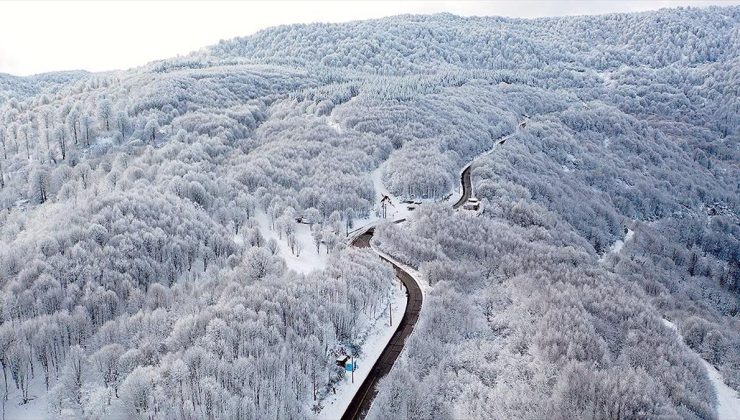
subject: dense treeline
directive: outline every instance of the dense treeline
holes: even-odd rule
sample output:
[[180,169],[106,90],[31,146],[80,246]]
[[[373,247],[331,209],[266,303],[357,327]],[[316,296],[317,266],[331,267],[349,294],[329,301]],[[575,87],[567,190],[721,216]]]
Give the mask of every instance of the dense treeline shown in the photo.
[[659,67],[674,63],[686,65],[719,61],[736,54],[732,27],[739,17],[737,9],[676,9],[650,13],[538,19],[530,20],[483,17],[464,18],[447,14],[428,16],[403,16],[345,24],[321,24],[284,26],[262,31],[253,36],[222,42],[206,51],[195,53],[195,57],[239,57],[260,62],[264,61],[302,67],[318,65],[387,74],[403,74],[428,71],[444,66],[493,69],[536,69],[551,65],[565,65],[598,69],[612,69],[621,65]]
[[523,222],[516,212],[495,218],[458,215],[446,208],[424,207],[409,229],[388,225],[376,232],[378,246],[418,268],[432,287],[425,301],[425,313],[409,341],[406,356],[385,381],[370,417],[379,418],[455,418],[462,412],[473,418],[624,418],[660,416],[687,418],[713,418],[714,392],[700,362],[662,323],[654,308],[646,302],[645,293],[631,286],[630,279],[615,275],[597,263],[591,247],[583,241],[573,241],[574,231],[565,224],[534,224]]
[[[737,138],[726,134],[724,127],[673,126],[665,122],[680,117],[673,108],[649,111],[664,121],[641,121],[644,112],[626,113],[622,103],[583,102],[557,92],[550,94],[541,91],[525,127],[473,165],[474,192],[485,203],[481,217],[459,216],[438,208],[421,209],[408,230],[392,224],[376,231],[377,245],[404,262],[419,269],[432,286],[426,313],[401,366],[386,380],[371,416],[379,417],[454,417],[465,412],[476,418],[594,418],[673,416],[684,418],[713,418],[713,391],[699,362],[661,322],[660,317],[676,320],[688,346],[721,371],[727,384],[738,388],[740,337],[737,326],[740,237],[738,229],[738,170],[729,163],[738,160]],[[612,244],[627,239],[623,249],[615,251]]]
[[[391,193],[404,198],[442,199],[457,188],[460,168],[488,150],[473,166],[474,189],[485,209],[478,218],[423,204],[409,229],[391,225],[378,230],[379,245],[406,263],[420,268],[431,288],[402,365],[383,383],[373,417],[569,418],[574,417],[714,417],[714,397],[699,360],[662,325],[661,316],[677,323],[687,345],[720,370],[729,386],[740,387],[740,335],[737,324],[740,266],[737,73],[739,7],[667,10],[642,14],[524,20],[449,16],[405,16],[341,25],[316,24],[281,27],[132,70],[99,74],[77,72],[0,79],[0,362],[4,375],[3,408],[46,403],[48,415],[192,418],[309,418],[342,372],[333,368],[331,352],[341,345],[356,348],[387,304],[393,272],[370,253],[343,248],[341,240],[355,220],[378,214],[377,175]],[[315,253],[328,255],[326,269],[302,276],[286,269],[279,246],[255,220],[256,213],[267,215],[269,227],[297,255],[296,218],[310,224]]]
[[[339,136],[320,118],[306,119],[307,103],[279,96],[313,83],[296,71],[252,67],[170,75],[125,73],[86,80],[54,93],[23,101],[13,98],[2,105],[2,241],[0,245],[2,366],[4,375],[3,407],[31,404],[44,393],[48,415],[78,414],[92,419],[110,416],[195,418],[210,417],[271,418],[308,417],[343,373],[333,365],[332,353],[341,346],[360,347],[375,319],[385,314],[394,273],[369,251],[334,251],[328,269],[305,277],[286,270],[273,241],[266,241],[253,218],[258,206],[280,221],[275,228],[286,234],[299,210],[313,216],[323,245],[333,252],[348,211],[367,212],[374,198],[371,184],[360,175],[376,167],[388,152],[369,158],[364,152],[389,141],[358,134]],[[294,133],[293,144],[303,143],[307,155],[281,155],[287,132]],[[311,169],[314,179],[304,179],[305,169]],[[289,164],[299,171],[293,178]],[[260,164],[270,172],[259,173]]]

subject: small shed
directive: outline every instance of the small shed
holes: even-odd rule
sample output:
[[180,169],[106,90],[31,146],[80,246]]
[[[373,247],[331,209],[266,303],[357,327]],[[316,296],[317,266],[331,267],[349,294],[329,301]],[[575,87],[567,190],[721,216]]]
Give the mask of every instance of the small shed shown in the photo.
[[480,207],[480,201],[476,198],[470,197],[467,201],[463,206],[463,209],[468,210],[478,211]]
[[350,358],[348,355],[340,355],[340,356],[336,358],[336,362],[337,366],[345,367]]

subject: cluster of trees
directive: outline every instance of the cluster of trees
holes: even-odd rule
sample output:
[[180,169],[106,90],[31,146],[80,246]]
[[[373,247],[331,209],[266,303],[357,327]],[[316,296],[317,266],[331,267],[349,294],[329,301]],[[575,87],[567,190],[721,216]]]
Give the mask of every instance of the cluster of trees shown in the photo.
[[[188,134],[138,156],[119,153],[111,163],[104,158],[93,171],[85,162],[70,169],[68,185],[80,186],[74,197],[61,194],[26,211],[12,210],[3,214],[0,272],[3,279],[0,333],[6,389],[2,400],[14,405],[28,403],[37,394],[48,391],[49,414],[70,410],[94,418],[118,413],[132,416],[277,418],[306,416],[342,374],[329,354],[337,345],[358,346],[372,320],[385,314],[394,277],[392,270],[371,252],[351,249],[338,252],[327,270],[305,277],[286,271],[274,244],[264,241],[252,217],[260,203],[248,193],[245,185],[226,175],[235,172],[218,164],[227,160],[223,142]],[[336,211],[326,219],[336,244],[344,233],[342,216]],[[239,247],[232,237],[239,232],[251,239]],[[314,209],[305,215],[321,220],[318,210]],[[180,161],[170,161],[168,156],[188,156]],[[223,182],[208,181],[207,172]],[[33,383],[43,383],[43,389],[33,388]]]
[[389,224],[376,230],[376,245],[420,270],[432,287],[425,299],[425,309],[398,367],[389,374],[370,412],[370,418],[455,418],[458,412],[472,418],[559,418],[586,417],[607,418],[655,416],[690,418],[713,418],[715,400],[713,388],[698,358],[661,322],[660,316],[643,292],[626,279],[612,273],[597,262],[588,243],[571,242],[573,228],[565,224],[523,226],[516,216],[463,215],[436,205],[423,206],[409,227]]
[[311,208],[318,209],[321,219],[326,219],[335,211],[345,213],[351,208],[359,215],[367,214],[376,202],[376,195],[368,175],[388,154],[391,149],[388,139],[375,135],[360,133],[339,133],[327,124],[325,118],[305,114],[308,103],[289,100],[272,106],[270,120],[261,125],[247,143],[248,153],[235,158],[236,179],[257,194],[257,198],[268,208],[274,200],[299,211]]
[[634,238],[626,245],[620,254],[609,259],[608,263],[618,274],[640,286],[660,310],[676,323],[687,344],[722,373],[724,381],[730,386],[736,389],[740,388],[740,335],[737,324],[738,304],[738,294],[740,290],[740,266],[737,252],[740,247],[738,239],[737,224],[733,215],[712,215],[708,224],[705,216],[693,216],[667,219],[652,223],[634,223]]
[[[410,229],[389,226],[378,229],[379,245],[404,262],[419,268],[432,287],[403,363],[384,383],[372,415],[379,417],[450,417],[463,412],[477,418],[542,418],[643,416],[713,417],[711,389],[698,361],[660,322],[660,315],[674,320],[693,350],[719,368],[731,386],[740,387],[740,335],[736,323],[740,251],[736,88],[738,7],[670,10],[636,15],[521,20],[449,16],[407,16],[337,25],[318,24],[280,27],[133,70],[98,75],[74,72],[22,78],[0,75],[0,363],[4,373],[5,397],[24,404],[46,391],[51,414],[71,410],[82,416],[305,418],[340,374],[326,355],[338,344],[358,345],[357,339],[386,305],[393,272],[369,252],[343,249],[342,240],[357,219],[370,215],[380,199],[369,174],[378,170],[386,187],[395,195],[440,199],[457,187],[460,168],[485,151],[495,150],[473,166],[474,191],[484,204],[481,217],[465,216],[432,206],[417,213]],[[315,252],[332,252],[327,269],[304,276],[286,270],[277,248],[252,218],[260,210],[295,254],[308,252],[295,239],[295,219],[310,223]],[[635,236],[617,254],[609,251],[629,226]]]
[[[334,365],[330,352],[340,344],[353,346],[373,319],[384,316],[394,278],[392,270],[371,252],[353,249],[343,250],[326,271],[305,277],[286,272],[280,259],[265,245],[246,248],[195,281],[180,281],[171,285],[154,282],[145,287],[130,286],[124,274],[105,269],[98,284],[91,275],[87,285],[63,284],[62,274],[55,278],[37,262],[24,269],[20,277],[32,286],[17,300],[9,294],[3,302],[4,318],[0,331],[3,373],[7,379],[4,401],[8,399],[8,388],[17,387],[19,399],[11,404],[27,403],[33,394],[48,391],[49,414],[73,411],[90,418],[111,415],[183,418],[205,417],[258,418],[307,417],[311,408],[344,373]],[[102,248],[116,248],[102,231],[95,234]],[[29,389],[38,378],[42,376],[45,389]],[[137,261],[146,262],[146,255],[136,255]],[[144,249],[157,246],[152,243],[140,245]]]
[[[377,244],[403,262],[420,269],[432,287],[418,330],[410,339],[407,357],[383,387],[370,417],[453,417],[462,411],[474,418],[538,418],[672,416],[684,418],[714,418],[714,394],[699,360],[661,324],[660,316],[676,321],[687,345],[720,370],[728,385],[738,388],[738,253],[740,248],[737,171],[730,162],[737,160],[736,129],[717,109],[734,109],[734,99],[726,100],[724,85],[729,79],[721,75],[726,62],[713,65],[719,75],[716,89],[689,89],[688,84],[702,84],[704,79],[667,81],[685,107],[661,106],[647,77],[641,99],[624,93],[633,77],[628,70],[619,82],[555,92],[536,87],[506,87],[507,100],[532,114],[524,129],[473,166],[474,192],[484,203],[481,217],[451,215],[447,209],[423,207],[407,230],[391,224],[376,231]],[[611,244],[623,238],[627,228],[634,230],[633,237],[617,254],[610,253]]]
[[690,65],[719,61],[735,55],[733,26],[738,19],[738,8],[721,8],[665,10],[646,14],[618,14],[607,16],[562,17],[526,20],[491,17],[464,18],[447,14],[424,16],[402,16],[344,24],[291,25],[262,31],[252,36],[226,41],[182,59],[185,63],[195,58],[208,59],[241,57],[251,60],[309,68],[320,65],[332,68],[352,69],[369,73],[404,74],[433,71],[445,67],[489,69],[537,69],[551,64],[577,68],[614,69],[621,65],[661,67],[674,63]]
[[[371,252],[346,249],[339,245],[354,219],[371,207],[375,194],[366,176],[388,152],[366,153],[390,141],[358,133],[341,137],[313,112],[316,104],[277,97],[315,83],[303,73],[280,69],[243,67],[183,73],[135,71],[75,82],[24,100],[21,94],[0,105],[1,181],[0,246],[0,362],[4,375],[2,402],[5,412],[34,403],[44,393],[49,407],[35,407],[52,415],[72,412],[85,417],[125,416],[191,418],[208,417],[277,418],[310,416],[342,374],[330,354],[338,347],[360,348],[371,325],[386,313],[394,277],[391,269]],[[289,242],[298,214],[317,226],[316,244],[333,253],[328,269],[305,277],[286,270],[275,241],[266,241],[253,218],[258,208],[276,217],[276,227]],[[235,234],[246,238],[237,245]],[[262,164],[269,173],[256,171]]]
[[[352,130],[372,133],[392,140],[394,151],[383,165],[382,176],[385,186],[397,196],[431,198],[445,197],[456,185],[461,167],[476,155],[492,147],[496,140],[515,129],[521,114],[516,105],[511,105],[501,88],[478,80],[474,80],[460,86],[443,82],[444,77],[439,77],[442,88],[431,92],[419,91],[414,99],[400,100],[389,100],[374,92],[370,86],[377,86],[390,91],[400,83],[387,83],[393,79],[383,78],[373,79],[367,82],[369,93],[336,108],[333,114],[345,126]],[[414,75],[402,79],[413,80]]]
[[88,78],[90,74],[83,71],[67,71],[63,72],[46,73],[24,77],[19,77],[8,74],[0,74],[0,105],[7,101],[23,99],[33,97],[42,93],[53,93],[70,84],[84,78]]

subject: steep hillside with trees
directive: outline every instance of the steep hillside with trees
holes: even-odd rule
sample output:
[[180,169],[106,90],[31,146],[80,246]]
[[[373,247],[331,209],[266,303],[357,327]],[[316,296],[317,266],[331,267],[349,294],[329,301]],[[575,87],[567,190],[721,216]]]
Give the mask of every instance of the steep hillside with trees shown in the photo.
[[[407,226],[383,225],[376,230],[376,246],[420,271],[429,284],[422,314],[400,363],[383,382],[370,416],[377,418],[716,418],[714,391],[697,354],[720,370],[727,385],[740,390],[740,146],[740,7],[663,10],[651,13],[540,19],[464,18],[450,15],[402,16],[362,22],[282,26],[126,71],[99,73],[72,72],[20,78],[0,74],[0,359],[4,411],[35,404],[49,416],[164,418],[311,418],[343,371],[333,364],[332,352],[341,347],[359,348],[370,324],[387,310],[394,272],[370,251],[346,248],[343,238],[356,221],[378,217],[378,179],[396,197],[425,200]],[[473,165],[473,187],[484,209],[476,216],[435,204],[458,188],[460,168],[493,147]],[[326,260],[325,268],[303,275],[287,268],[278,238],[295,254],[314,252]],[[310,223],[316,249],[296,248],[296,221]],[[661,319],[676,323],[686,342],[679,341]],[[497,140],[516,131],[503,145]]]

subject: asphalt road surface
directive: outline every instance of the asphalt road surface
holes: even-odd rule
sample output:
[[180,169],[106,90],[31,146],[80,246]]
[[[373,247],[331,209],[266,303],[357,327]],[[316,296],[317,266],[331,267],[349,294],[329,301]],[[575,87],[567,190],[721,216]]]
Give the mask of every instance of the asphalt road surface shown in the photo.
[[[404,285],[407,291],[408,301],[403,317],[397,325],[397,329],[353,398],[341,419],[361,419],[365,417],[378,391],[376,386],[378,381],[390,372],[396,360],[402,351],[407,337],[411,334],[418,319],[422,304],[422,292],[414,279],[405,271],[392,262],[381,256],[381,258],[393,265],[397,277]],[[371,229],[354,240],[352,245],[359,247],[369,247],[375,229]]]
[[453,208],[457,209],[463,205],[471,196],[472,187],[471,178],[471,171],[472,165],[468,165],[462,173],[461,176],[461,184],[463,188],[463,192],[461,198],[457,202],[453,204]]
[[[418,319],[422,304],[422,294],[420,288],[410,274],[392,262],[381,256],[383,260],[387,261],[393,265],[397,278],[403,283],[407,290],[408,300],[404,314],[394,334],[351,401],[341,420],[364,419],[378,391],[376,386],[379,380],[389,373],[403,349],[406,338],[411,334]],[[471,166],[469,166],[461,173],[461,184],[464,190],[461,197],[453,206],[454,210],[460,207],[470,198],[472,189],[471,178]],[[374,233],[374,227],[352,241],[353,246],[363,248],[370,247],[370,242]]]
[[[411,275],[395,264],[382,256],[379,257],[388,262],[394,267],[397,278],[403,283],[407,290],[408,298],[406,309],[396,331],[357,392],[342,417],[343,420],[364,419],[378,391],[376,386],[378,381],[392,370],[393,365],[403,349],[406,338],[410,335],[418,319],[423,297],[420,288]],[[454,210],[459,208],[472,196],[471,168],[472,163],[463,170],[461,176],[462,196],[453,206]],[[374,233],[374,227],[353,240],[352,245],[361,248],[370,247],[370,242]],[[497,142],[502,145],[511,135],[506,135]],[[520,124],[517,129],[525,127],[526,118],[524,124]],[[406,219],[393,222],[401,223]]]

